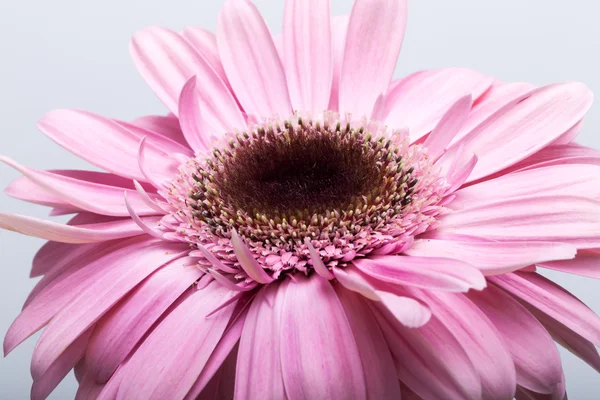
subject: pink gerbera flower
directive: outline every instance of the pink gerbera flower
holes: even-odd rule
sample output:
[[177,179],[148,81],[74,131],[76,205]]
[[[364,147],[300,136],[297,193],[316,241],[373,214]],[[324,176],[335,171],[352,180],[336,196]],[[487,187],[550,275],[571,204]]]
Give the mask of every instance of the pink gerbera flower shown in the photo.
[[5,353],[44,327],[32,359],[33,399],[43,399],[73,367],[80,384],[77,396],[82,399],[491,399],[564,399],[565,381],[554,339],[599,370],[600,319],[574,296],[536,272],[536,266],[600,278],[600,152],[573,143],[593,96],[580,82],[538,86],[504,83],[472,70],[454,68],[419,72],[391,82],[404,34],[407,2],[400,0],[356,0],[350,17],[331,17],[328,0],[286,0],[283,35],[272,36],[254,5],[246,0],[229,0],[221,11],[216,36],[200,28],[188,28],[181,34],[153,26],[136,34],[130,48],[140,73],[173,114],[166,117],[150,116],[128,123],[77,110],[55,110],[42,118],[39,128],[60,145],[108,172],[63,170],[39,171],[1,158],[24,175],[9,186],[6,194],[52,208],[51,215],[76,214],[67,225],[14,214],[0,214],[0,227],[49,240],[35,257],[31,276],[43,276],[5,337]]

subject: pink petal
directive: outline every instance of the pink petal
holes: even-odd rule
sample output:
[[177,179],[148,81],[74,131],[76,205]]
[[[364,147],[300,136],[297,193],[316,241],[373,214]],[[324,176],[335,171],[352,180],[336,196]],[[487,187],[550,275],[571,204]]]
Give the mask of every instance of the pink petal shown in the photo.
[[80,383],[74,400],[96,400],[104,388],[104,385],[97,384],[90,376],[84,375]]
[[477,154],[481,159],[468,180],[473,181],[494,173],[528,157],[554,141],[562,134],[582,119],[592,103],[592,95],[588,88],[578,83],[565,83],[546,86],[535,90],[513,101],[500,109],[468,134],[459,142],[449,149],[443,158],[452,158],[460,143],[464,143],[466,150]]
[[[281,322],[284,298],[289,281],[285,280],[281,285],[274,283],[261,290],[252,302],[245,321],[240,341],[238,356],[238,365],[235,383],[235,399],[274,399],[285,398],[280,352],[280,339],[287,340],[287,338],[281,336]],[[273,298],[274,305],[270,306],[265,297]]]
[[534,196],[503,200],[473,208],[453,212],[442,217],[436,230],[426,235],[431,238],[455,240],[465,236],[473,236],[495,241],[542,241],[563,242],[572,244],[579,248],[600,247],[600,219],[598,219],[598,209],[600,203],[584,198],[569,196]]
[[235,129],[244,129],[246,124],[233,96],[224,82],[201,55],[183,38],[178,34],[165,28],[155,27],[149,27],[136,33],[132,41],[130,50],[139,72],[149,85],[170,110],[178,114],[179,97],[181,90],[190,77],[196,75],[203,88],[199,92],[199,100],[203,110],[204,118],[211,130],[218,134],[229,132]]
[[20,176],[9,184],[4,191],[5,194],[14,198],[35,204],[57,208],[68,210],[69,213],[77,210],[77,209],[61,198],[43,189],[28,178],[24,176]]
[[500,176],[510,172],[529,169],[538,168],[554,165],[571,164],[583,164],[600,165],[600,152],[594,149],[576,144],[572,144],[555,145],[551,145],[545,148],[525,159],[500,172]]
[[556,145],[567,144],[572,143],[583,129],[583,120],[581,120],[571,128],[556,139],[552,144]]
[[224,83],[228,85],[228,80],[222,65],[220,58],[215,35],[211,32],[200,27],[186,27],[182,33],[183,37],[189,42],[206,61]]
[[184,145],[161,134],[139,126],[135,124],[117,120],[114,120],[120,125],[124,127],[130,131],[140,139],[146,137],[148,141],[167,153],[178,153],[183,154],[189,157],[193,155],[188,144]]
[[461,68],[449,68],[438,70],[426,71],[416,74],[409,80],[403,84],[398,85],[388,94],[388,110],[386,124],[395,128],[409,128],[411,140],[415,141],[430,132],[439,122],[451,105],[464,96],[471,94],[473,101],[477,100],[492,84],[492,78],[472,70]]
[[219,51],[224,68],[231,84],[239,100],[246,112],[262,119],[278,115],[283,118],[288,117],[292,111],[283,68],[269,31],[259,12],[253,4],[246,0],[228,0],[221,10],[217,27],[217,40]]
[[597,345],[600,345],[600,317],[570,293],[537,273],[521,273],[517,272],[500,276],[490,277],[491,281],[519,299],[529,304]]
[[343,63],[340,76],[339,105],[341,113],[351,112],[355,117],[370,116],[377,98],[381,93],[386,93],[394,71],[404,36],[407,12],[407,2],[403,0],[356,0],[351,13],[347,32]]
[[287,311],[281,315],[280,346],[283,378],[287,396],[290,400],[299,399],[320,399],[324,398],[341,399],[361,399],[366,398],[364,378],[360,355],[349,323],[337,295],[328,281],[316,275],[309,278],[300,278],[288,285],[285,293],[283,309]]
[[[45,115],[38,124],[39,129],[49,137],[67,150],[99,167],[124,177],[145,181],[137,163],[137,149],[139,142],[138,136],[112,120],[87,112],[75,110],[55,110]],[[153,144],[150,144],[148,157],[152,159],[152,162],[159,163],[164,159],[164,153]]]
[[314,247],[312,245],[309,238],[305,238],[305,243],[308,249],[313,263],[313,267],[317,273],[326,279],[333,280],[334,276],[325,265],[321,258],[321,257]]
[[574,259],[570,260],[564,260],[547,262],[543,262],[538,265],[541,267],[569,273],[593,278],[600,279],[600,254],[593,252],[583,250],[578,252]]
[[371,303],[372,309],[395,361],[395,365],[398,378],[414,392],[425,399],[437,399],[460,400],[481,398],[481,387],[479,379],[472,363],[458,341],[442,323],[434,316],[428,324],[418,329],[407,328],[396,321],[388,311]]
[[[186,395],[203,369],[210,355],[219,341],[232,314],[235,304],[230,305],[211,317],[206,317],[215,307],[231,296],[231,292],[214,283],[206,288],[195,292],[175,308],[156,328],[140,346],[125,366],[119,390],[119,397],[151,399],[182,398]],[[158,364],[161,368],[147,368]],[[172,379],[163,379],[166,373]],[[174,342],[178,346],[171,346]]]
[[178,118],[175,115],[171,114],[167,116],[158,116],[154,115],[146,116],[135,119],[132,123],[142,128],[153,131],[158,134],[162,135],[183,145],[188,145],[182,134],[179,124]]
[[308,111],[312,113],[321,113],[327,109],[330,95],[333,70],[333,58],[331,32],[330,0],[287,0],[285,4],[285,8],[283,28],[283,59],[290,97],[293,108],[297,111]]
[[30,275],[32,278],[46,274],[49,270],[60,270],[70,262],[79,257],[94,246],[98,246],[98,244],[79,245],[75,244],[69,244],[49,241],[45,243],[38,251],[34,257],[32,264],[32,269]]
[[[143,234],[142,230],[130,219],[111,222],[76,226],[70,226],[26,216],[14,214],[0,213],[0,228],[17,232],[23,234],[49,240],[66,243],[86,243],[107,241],[109,240],[134,236]],[[149,217],[144,219],[150,223],[154,223],[158,222],[158,217]]]
[[344,57],[344,53],[349,20],[349,16],[336,16],[332,18],[331,32],[332,40],[333,64],[333,69],[330,99],[328,109],[337,112],[339,109],[339,88],[341,76],[341,71]]
[[480,292],[472,292],[467,295],[471,301],[484,312],[500,333],[514,361],[517,375],[517,383],[525,388],[542,393],[554,393],[557,387],[562,382],[563,374],[560,356],[552,338],[538,320],[513,298],[494,286],[490,287]]
[[117,263],[110,265],[103,265],[102,272],[94,281],[89,283],[82,292],[57,314],[52,319],[43,333],[36,346],[32,360],[32,375],[35,379],[44,374],[54,360],[85,330],[94,323],[119,300],[141,281],[158,268],[174,259],[179,258],[185,250],[185,244],[168,244],[158,241],[154,241],[146,244],[140,254],[132,253],[137,257],[123,258]]
[[510,353],[504,342],[500,333],[482,311],[477,308],[465,295],[430,291],[428,292],[421,291],[420,297],[430,305],[434,314],[453,334],[463,347],[471,360],[481,379],[482,384],[483,398],[487,400],[504,399],[512,399],[514,395],[516,386],[516,376],[515,367]]
[[422,257],[439,257],[459,260],[467,263],[479,269],[485,275],[495,275],[513,271],[537,263],[552,260],[573,259],[577,251],[575,247],[569,244],[550,242],[493,242],[423,239],[419,239],[404,253],[411,256]]
[[201,277],[202,272],[194,266],[187,266],[189,259],[184,258],[169,264],[152,274],[106,314],[97,324],[87,349],[86,358],[89,368],[87,373],[92,375],[96,382],[105,383],[162,314],[174,303],[177,298],[197,280]]
[[565,164],[527,170],[516,172],[460,189],[455,193],[455,197],[450,206],[453,210],[477,207],[487,203],[496,202],[499,198],[506,199],[532,195],[559,196],[566,193],[572,196],[587,197],[593,199],[600,199],[600,187],[597,183],[597,179],[600,174],[600,166],[580,164]]
[[345,289],[359,293],[363,296],[371,300],[382,303],[384,307],[388,309],[399,322],[408,327],[415,328],[425,325],[431,319],[431,312],[427,306],[416,300],[405,295],[399,295],[391,285],[386,285],[371,278],[363,274],[355,267],[349,267],[345,268],[335,268],[334,273],[337,280]]
[[336,284],[336,292],[342,304],[353,334],[362,362],[362,366],[365,376],[365,385],[368,399],[400,399],[400,387],[396,377],[394,364],[389,349],[374,317],[371,310],[362,298]]
[[454,291],[462,292],[471,289],[482,290],[486,285],[484,276],[475,268],[463,262],[451,259],[401,256],[379,256],[369,258],[354,260],[353,264],[364,273],[376,279],[398,285],[405,285],[433,290]]
[[275,279],[270,277],[262,267],[258,263],[248,248],[241,239],[235,230],[233,230],[231,241],[234,252],[241,266],[244,270],[254,281],[265,284],[270,283]]
[[46,373],[38,380],[34,382],[31,391],[31,400],[41,400],[46,399],[83,356],[92,330],[88,330],[72,343],[60,356],[52,365]]
[[46,171],[41,171],[23,166],[8,158],[0,156],[0,161],[19,171],[31,181],[47,192],[59,197],[71,205],[83,210],[99,214],[113,216],[129,216],[123,200],[123,194],[128,193],[129,200],[138,213],[143,216],[156,214],[155,210],[147,206],[136,191],[76,179]]
[[423,145],[427,150],[428,154],[435,160],[442,154],[459,130],[465,121],[471,109],[472,101],[472,96],[468,94],[455,102],[443,116],[426,140]]
[[200,98],[196,83],[198,79],[193,75],[187,82],[182,89],[179,101],[179,115],[182,131],[187,141],[196,152],[208,149],[210,144],[208,134],[209,129],[202,117],[200,107]]

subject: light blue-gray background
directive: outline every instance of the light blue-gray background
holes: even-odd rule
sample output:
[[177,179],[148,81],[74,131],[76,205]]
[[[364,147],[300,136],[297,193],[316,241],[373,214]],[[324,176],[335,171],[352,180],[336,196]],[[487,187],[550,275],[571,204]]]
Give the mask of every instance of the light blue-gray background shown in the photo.
[[[128,53],[128,39],[135,31],[147,25],[161,25],[176,29],[189,25],[198,25],[215,30],[216,16],[223,0],[106,0],[99,2],[84,2],[77,0],[0,0],[0,153],[11,156],[20,162],[38,168],[90,168],[87,164],[54,144],[35,129],[36,120],[52,108],[76,107],[124,120],[138,115],[165,112],[164,108],[136,73]],[[408,31],[397,69],[397,77],[419,69],[452,66],[472,67],[507,81],[529,81],[538,84],[567,80],[583,81],[600,94],[600,26],[597,19],[600,8],[596,1],[584,0],[512,0],[492,1],[470,0],[413,0],[410,4]],[[0,230],[0,332],[3,336],[35,282],[28,279],[30,260],[43,241]],[[35,341],[31,339],[0,362],[0,399],[28,399],[30,387],[29,362]],[[600,376],[572,355],[562,351],[570,398],[576,400],[597,398]],[[592,307],[596,312],[600,312],[600,281],[553,273],[550,275]],[[584,144],[600,148],[600,106],[594,105],[579,140]],[[273,31],[281,31],[283,0],[256,0]],[[48,210],[0,196],[0,210],[45,217]],[[76,390],[74,377],[69,376],[52,395],[52,399],[71,399]],[[18,174],[7,167],[0,165],[0,187],[5,187]],[[332,1],[334,14],[349,13],[351,0]]]

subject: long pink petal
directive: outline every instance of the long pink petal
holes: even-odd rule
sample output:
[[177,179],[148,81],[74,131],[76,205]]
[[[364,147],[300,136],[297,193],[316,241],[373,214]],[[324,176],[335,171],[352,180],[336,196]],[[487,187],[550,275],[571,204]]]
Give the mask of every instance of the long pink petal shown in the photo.
[[105,383],[157,320],[186,289],[190,288],[194,281],[201,277],[202,272],[194,266],[188,266],[189,260],[184,258],[171,263],[152,274],[106,314],[97,324],[87,349],[86,360],[89,366],[87,373],[92,375],[95,380],[100,383]]
[[598,208],[600,203],[589,199],[571,196],[533,196],[504,200],[500,200],[474,208],[452,212],[442,217],[436,230],[426,235],[432,238],[457,240],[465,236],[473,236],[495,241],[542,241],[563,242],[572,244],[579,248],[589,248],[600,247],[600,220],[598,216]]
[[219,54],[215,35],[211,32],[200,27],[186,27],[182,33],[183,37],[189,42],[206,61],[215,72],[221,79],[225,83],[228,85],[228,80],[222,65]]
[[[119,220],[112,222],[75,226],[70,226],[26,216],[15,214],[0,213],[0,228],[17,232],[23,234],[48,240],[66,243],[87,243],[107,241],[109,240],[134,236],[143,234],[143,232],[135,222],[129,219],[125,220]],[[144,219],[150,223],[154,223],[158,222],[158,217],[149,217]]]
[[333,58],[331,32],[330,0],[287,0],[285,4],[283,31],[283,61],[291,102],[294,110],[303,112],[320,113],[327,109],[330,95],[333,70]]
[[546,268],[583,276],[600,279],[600,255],[599,253],[582,250],[578,252],[574,259],[570,260],[564,260],[538,263],[540,267]]
[[579,83],[564,83],[546,86],[535,90],[511,102],[492,115],[469,133],[459,142],[449,149],[443,158],[452,158],[460,143],[464,143],[467,150],[478,155],[481,159],[468,180],[473,181],[501,170],[526,158],[548,145],[583,118],[592,103],[593,97],[588,88]]
[[23,166],[8,158],[0,156],[0,161],[16,169],[34,183],[46,191],[62,199],[71,205],[83,210],[103,215],[118,216],[129,216],[123,200],[123,194],[128,193],[129,200],[140,216],[155,215],[156,211],[147,206],[136,191],[72,178],[46,171],[42,171]]
[[46,399],[49,395],[58,385],[84,355],[85,350],[92,330],[88,330],[72,343],[60,356],[52,365],[44,375],[38,380],[33,383],[31,391],[31,400],[41,400]]
[[98,244],[90,244],[84,245],[70,244],[48,241],[37,252],[32,262],[32,267],[30,275],[32,278],[46,274],[49,270],[58,270],[62,268],[74,259],[79,257],[93,246],[98,246]]
[[386,285],[371,278],[362,273],[356,267],[334,268],[334,274],[339,283],[346,289],[360,294],[366,298],[377,302],[381,302],[385,308],[389,310],[399,322],[408,327],[415,328],[425,325],[431,319],[431,312],[427,306],[416,300],[405,295],[398,294],[394,288]]
[[400,399],[400,387],[396,377],[394,363],[389,349],[374,317],[371,310],[365,302],[366,300],[336,284],[336,292],[343,306],[351,328],[360,355],[365,376],[365,386],[368,399]]
[[180,257],[185,251],[185,244],[168,244],[158,241],[149,243],[135,259],[125,257],[116,264],[104,266],[102,273],[62,310],[54,316],[44,331],[36,346],[32,360],[32,375],[34,379],[44,374],[54,360],[84,331],[93,324],[117,302],[142,280],[154,271],[172,260]]
[[248,248],[241,239],[234,229],[231,240],[233,249],[238,261],[246,273],[254,280],[259,283],[267,284],[272,282],[275,278],[270,277],[262,267],[258,263]]
[[600,152],[595,149],[579,145],[580,144],[569,143],[571,144],[551,145],[547,147],[519,162],[487,178],[491,179],[512,172],[555,165],[572,164],[583,164],[600,165]]
[[456,196],[449,207],[456,210],[475,207],[496,201],[500,198],[505,199],[534,195],[559,196],[566,193],[572,196],[587,197],[593,199],[600,199],[600,187],[597,183],[597,179],[600,174],[600,166],[580,164],[565,164],[520,171],[472,185],[455,192]]
[[393,356],[398,378],[414,392],[425,399],[440,399],[457,400],[481,398],[481,384],[475,368],[460,344],[447,328],[434,316],[428,324],[418,329],[408,328],[402,325],[386,310],[371,303],[372,309],[391,352]]
[[337,112],[339,109],[339,89],[341,76],[341,72],[344,56],[346,37],[349,21],[349,16],[336,16],[332,18],[331,33],[332,39],[333,65],[331,91],[328,109]]
[[[285,398],[280,352],[281,339],[288,340],[281,335],[281,322],[284,298],[289,281],[285,281],[281,284],[271,284],[261,290],[252,302],[245,321],[240,341],[238,356],[238,365],[235,383],[235,399],[268,399]],[[274,305],[270,306],[265,297],[273,298]]]
[[467,295],[472,302],[484,312],[500,333],[514,361],[517,375],[517,383],[525,388],[542,393],[555,393],[563,378],[560,356],[552,338],[545,329],[531,313],[510,296],[495,286],[491,286],[480,292],[471,292]]
[[31,180],[25,176],[20,176],[9,184],[4,191],[5,194],[11,197],[21,200],[40,205],[68,210],[70,212],[79,210],[75,207],[74,207],[63,199],[45,190],[36,184]]
[[187,141],[195,151],[199,151],[206,150],[210,143],[208,136],[208,128],[202,116],[200,108],[200,101],[197,86],[197,79],[194,75],[187,82],[182,89],[179,100],[179,115],[182,131]]
[[597,345],[600,345],[600,317],[579,300],[567,291],[537,273],[521,273],[517,272],[489,278],[492,282],[511,294],[539,310]]
[[434,314],[453,334],[463,347],[471,360],[481,379],[482,385],[483,399],[487,400],[504,399],[512,399],[514,395],[516,386],[516,373],[512,357],[500,333],[482,311],[478,308],[463,294],[458,294],[428,291],[430,292],[420,291],[421,299],[429,304]]
[[[58,144],[80,157],[101,168],[124,177],[146,181],[137,164],[137,146],[139,139],[137,135],[112,120],[87,112],[76,110],[56,110],[47,114],[40,120],[38,125],[39,129]],[[153,158],[153,162],[160,163],[165,154],[154,145],[150,143],[149,157]]]
[[115,120],[120,125],[124,127],[130,131],[140,139],[145,136],[148,141],[152,143],[166,153],[179,153],[188,156],[192,156],[193,154],[188,144],[184,145],[175,140],[156,132],[139,126],[133,123],[123,121]]
[[151,115],[140,117],[131,122],[140,127],[157,133],[186,146],[188,145],[182,134],[177,116],[170,114],[166,116]]
[[562,243],[529,241],[519,242],[494,242],[423,239],[419,239],[404,253],[411,256],[424,257],[439,257],[459,260],[467,263],[482,271],[483,275],[494,275],[513,271],[529,265],[551,260],[568,260],[574,258],[577,251],[574,246]]
[[428,154],[435,160],[444,152],[465,121],[471,109],[472,103],[472,96],[469,94],[458,99],[447,111],[426,139],[423,145],[427,150]]
[[396,128],[409,128],[410,136],[413,141],[417,140],[427,134],[436,126],[450,106],[462,97],[471,94],[473,101],[477,100],[492,84],[493,79],[473,70],[462,68],[449,68],[439,70],[425,71],[416,74],[404,83],[395,86],[388,96],[388,108],[387,117],[385,121],[387,125]]
[[341,303],[330,282],[316,275],[309,278],[300,278],[288,285],[285,293],[280,333],[281,365],[287,397],[291,400],[298,399],[366,399],[366,392],[360,354],[353,336],[351,327],[346,317]]
[[378,96],[387,92],[397,61],[404,37],[407,13],[407,2],[403,0],[356,0],[351,13],[347,32],[343,63],[341,71],[339,95],[339,107],[341,113],[350,112],[356,117],[370,116]]
[[[145,340],[126,364],[119,390],[119,397],[126,398],[162,399],[171,398],[183,398],[192,387],[219,341],[236,305],[232,304],[210,317],[206,317],[215,307],[231,296],[231,292],[214,283],[206,288],[195,292],[175,308],[156,328]],[[148,368],[152,365],[160,365],[160,368]],[[162,379],[167,374],[171,379]],[[176,342],[177,346],[172,346],[168,344]]]
[[259,12],[253,4],[246,0],[228,0],[221,10],[217,27],[217,42],[222,62],[230,83],[245,111],[261,119],[266,119],[278,115],[283,118],[287,118],[292,112],[285,76],[282,65],[276,50],[269,30]]
[[483,289],[486,285],[484,276],[475,268],[463,262],[451,259],[401,256],[378,256],[352,261],[359,270],[372,277],[379,280],[399,285],[405,285],[433,290],[464,292],[472,288],[478,290]]

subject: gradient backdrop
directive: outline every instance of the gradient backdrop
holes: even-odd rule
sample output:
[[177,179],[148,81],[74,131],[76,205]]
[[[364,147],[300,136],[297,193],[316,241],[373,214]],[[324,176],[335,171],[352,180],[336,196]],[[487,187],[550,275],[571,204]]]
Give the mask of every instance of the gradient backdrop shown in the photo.
[[[36,130],[36,120],[53,108],[82,108],[115,118],[130,119],[143,114],[166,113],[165,109],[137,74],[128,54],[128,40],[135,31],[148,25],[161,25],[177,30],[187,25],[198,25],[214,30],[219,9],[224,0],[105,0],[100,2],[23,0],[15,1],[1,0],[0,6],[0,152],[34,168],[91,168],[88,164],[59,147]],[[588,0],[512,0],[494,1],[468,0],[411,0],[408,29],[397,69],[397,77],[420,69],[454,66],[470,67],[507,81],[529,81],[540,85],[557,81],[576,80],[584,82],[598,94],[600,90],[600,25],[597,18],[600,6],[597,2]],[[35,282],[28,279],[30,261],[43,241],[0,230],[0,335],[4,335]],[[0,399],[20,400],[29,398],[30,385],[29,362],[37,335],[0,362]],[[570,400],[596,399],[600,390],[600,375],[569,353],[562,350]],[[600,282],[557,273],[548,274],[600,313]],[[600,105],[596,104],[591,111],[579,140],[583,144],[600,149]],[[281,32],[283,0],[255,0],[273,31]],[[48,210],[0,196],[0,210],[46,217]],[[72,373],[54,392],[50,399],[68,399],[74,396],[76,383]],[[0,187],[4,188],[19,174],[3,164],[0,168]],[[351,0],[332,0],[333,14],[348,14],[352,4]]]

